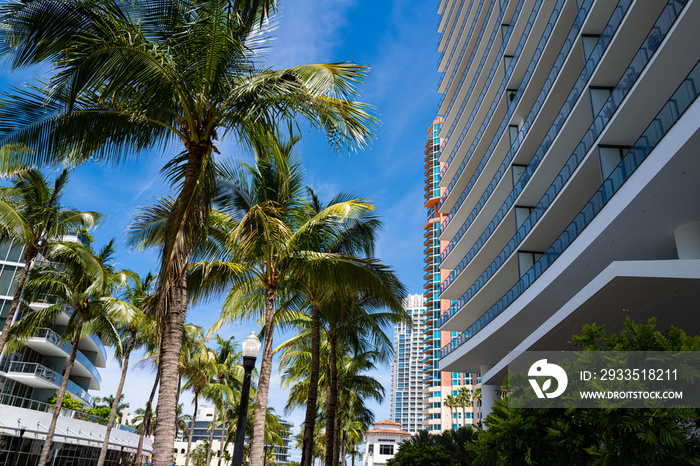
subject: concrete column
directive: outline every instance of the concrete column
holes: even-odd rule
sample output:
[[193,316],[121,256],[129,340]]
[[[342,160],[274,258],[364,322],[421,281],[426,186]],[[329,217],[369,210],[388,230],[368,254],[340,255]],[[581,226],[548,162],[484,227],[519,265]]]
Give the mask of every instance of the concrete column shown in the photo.
[[[496,399],[500,387],[496,385],[486,385],[482,383],[481,389],[482,405],[481,411],[482,413],[482,420],[491,413],[495,399]],[[480,371],[483,382],[484,376],[487,372],[493,368],[493,365],[480,365]]]
[[674,230],[674,236],[679,260],[680,259],[700,259],[700,221],[687,223],[678,227]]

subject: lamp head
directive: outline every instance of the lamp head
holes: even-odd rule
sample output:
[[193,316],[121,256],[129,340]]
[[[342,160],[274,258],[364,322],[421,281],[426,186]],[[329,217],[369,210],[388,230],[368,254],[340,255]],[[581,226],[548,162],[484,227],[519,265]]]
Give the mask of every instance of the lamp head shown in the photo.
[[246,357],[256,359],[259,352],[261,344],[260,340],[258,339],[255,331],[251,331],[250,335],[243,340],[242,345],[242,354],[245,359]]

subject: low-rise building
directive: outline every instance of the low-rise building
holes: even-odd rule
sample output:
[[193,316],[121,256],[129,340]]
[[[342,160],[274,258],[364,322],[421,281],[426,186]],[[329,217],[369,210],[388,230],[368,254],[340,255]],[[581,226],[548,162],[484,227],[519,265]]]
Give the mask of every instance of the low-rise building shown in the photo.
[[387,461],[394,457],[401,443],[409,439],[411,434],[401,429],[401,424],[388,419],[375,422],[372,429],[368,430],[365,435],[366,443],[364,462],[364,466],[379,466],[386,465]]

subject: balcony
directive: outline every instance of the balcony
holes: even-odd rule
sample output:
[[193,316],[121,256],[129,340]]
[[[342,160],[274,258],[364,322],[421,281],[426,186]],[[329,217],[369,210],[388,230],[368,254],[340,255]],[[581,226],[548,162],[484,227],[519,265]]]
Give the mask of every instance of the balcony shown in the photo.
[[[44,355],[69,357],[72,348],[70,344],[62,341],[60,336],[52,330],[47,328],[37,328],[25,345]],[[101,376],[92,362],[82,353],[79,350],[76,354],[75,364],[72,373],[77,376],[86,377],[91,377],[90,389],[100,390]]]
[[[63,380],[63,376],[52,370],[38,363],[10,362],[7,372],[7,377],[33,387],[38,388],[59,389]],[[93,406],[93,397],[72,381],[68,380],[67,390],[88,406]]]
[[[15,396],[3,393],[0,397],[0,405],[10,406],[42,412],[52,412],[54,408],[52,405],[35,400]],[[84,412],[64,408],[60,410],[60,416],[81,420],[102,425],[106,425],[108,420],[103,418],[91,415]],[[115,422],[113,428],[130,433],[137,434],[136,430]]]

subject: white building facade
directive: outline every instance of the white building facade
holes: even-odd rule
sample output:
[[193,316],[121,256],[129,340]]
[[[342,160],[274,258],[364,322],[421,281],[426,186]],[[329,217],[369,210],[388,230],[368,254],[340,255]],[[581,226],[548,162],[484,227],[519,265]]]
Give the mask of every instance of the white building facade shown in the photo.
[[443,0],[439,1],[440,101],[438,113],[444,117],[439,133],[442,140],[440,186],[445,188],[437,207],[446,217],[440,224],[439,240],[449,242],[441,254],[440,267],[451,272],[440,284],[440,297],[455,303],[438,321],[440,330],[458,332],[458,336],[439,350],[440,370],[482,373],[483,415],[488,413],[506,372],[508,351],[571,349],[567,342],[586,323],[604,324],[610,330],[618,332],[626,315],[641,323],[656,315],[660,329],[675,325],[697,335],[700,325],[695,312],[700,283],[700,213],[695,206],[700,196],[700,103],[696,100],[700,89],[700,1],[534,0]]
[[[20,351],[2,356],[0,360],[0,463],[32,466],[37,462],[52,418],[53,408],[48,402],[58,391],[62,383],[64,370],[70,356],[71,345],[61,341],[61,334],[73,310],[66,308],[50,328],[37,328]],[[62,409],[57,424],[52,445],[51,457],[54,464],[96,464],[106,431],[106,420],[88,414],[80,410]],[[107,352],[98,335],[88,335],[80,340],[74,365],[67,386],[67,394],[87,408],[93,407],[93,399],[88,390],[100,390],[101,378],[98,368],[106,367]],[[16,281],[24,266],[23,248],[12,244],[0,244],[0,326],[4,323],[16,286]],[[115,465],[133,460],[138,446],[139,436],[133,428],[116,423],[111,431],[107,463]],[[31,302],[28,308],[37,309],[50,306],[50,297],[39,302]],[[151,455],[151,439],[145,439],[143,447],[144,460]],[[80,234],[66,236],[64,240],[86,242]],[[20,308],[14,319],[18,320],[27,309]],[[46,261],[40,256],[36,262]]]
[[411,434],[401,429],[401,424],[390,420],[383,420],[374,423],[372,429],[368,430],[365,435],[364,466],[385,466],[388,460],[394,457],[401,443],[409,439]]

